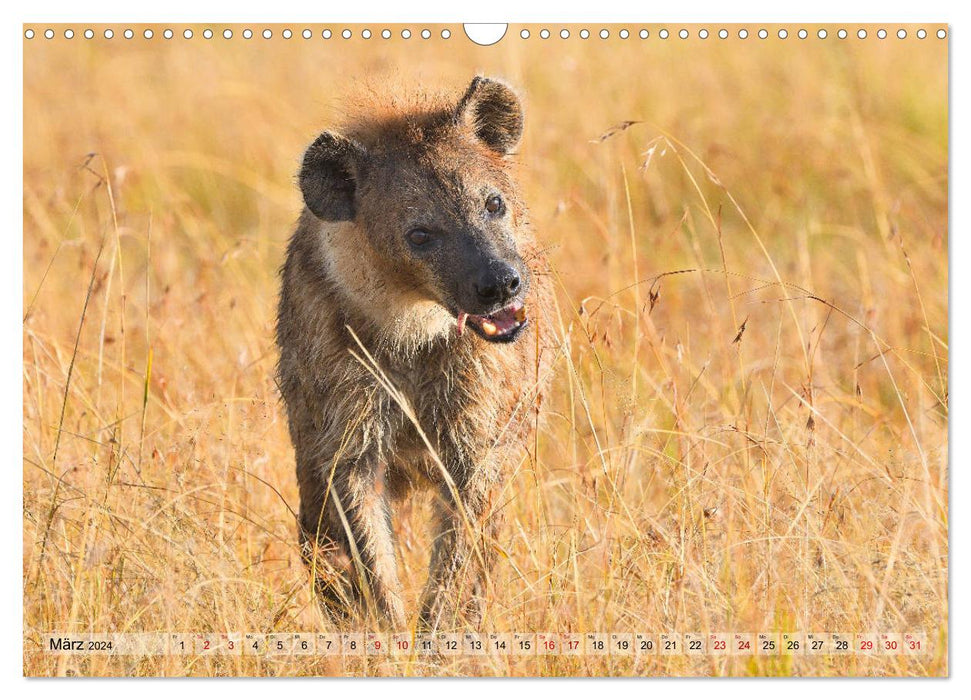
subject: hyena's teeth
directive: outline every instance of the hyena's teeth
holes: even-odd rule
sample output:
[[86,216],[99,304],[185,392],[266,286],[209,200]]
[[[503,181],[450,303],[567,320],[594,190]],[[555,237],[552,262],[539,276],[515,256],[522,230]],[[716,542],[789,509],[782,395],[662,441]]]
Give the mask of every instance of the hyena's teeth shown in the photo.
[[516,310],[515,315],[515,320],[519,323],[523,323],[526,319],[526,314],[525,307],[521,307]]
[[482,330],[488,335],[494,335],[497,331],[497,326],[491,322],[487,320],[483,320],[481,324]]
[[468,313],[460,312],[457,319],[458,333],[459,337],[463,334],[466,323],[468,317]]

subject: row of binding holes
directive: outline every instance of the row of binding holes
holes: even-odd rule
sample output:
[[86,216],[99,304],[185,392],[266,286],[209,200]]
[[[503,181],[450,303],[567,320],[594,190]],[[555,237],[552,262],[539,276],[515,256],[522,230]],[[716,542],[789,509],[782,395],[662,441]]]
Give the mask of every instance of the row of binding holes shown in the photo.
[[[280,35],[285,39],[292,39],[296,33],[289,28],[281,30]],[[336,35],[331,29],[323,29],[320,35],[323,39],[330,39]],[[254,37],[254,31],[248,28],[239,33],[243,39],[250,39]],[[337,35],[345,39],[351,39],[354,33],[349,29],[343,29]],[[121,32],[124,39],[134,39],[135,31],[129,28]],[[155,37],[155,32],[147,27],[142,33],[143,39],[151,39]],[[231,39],[235,36],[233,30],[227,28],[221,32],[223,39]],[[273,30],[266,28],[259,33],[265,39],[271,39],[274,35]],[[194,35],[193,29],[185,28],[181,34],[184,39],[192,39]],[[165,29],[160,34],[166,39],[171,39],[176,35],[172,29]],[[202,38],[211,39],[216,35],[211,29],[206,29],[201,32]],[[311,39],[314,33],[309,29],[304,29],[298,33],[305,39]],[[87,39],[93,39],[96,33],[90,28],[83,31],[82,36]],[[428,29],[423,29],[418,34],[423,39],[430,39],[433,33]],[[403,28],[400,32],[401,38],[408,39],[412,37],[412,30]],[[53,39],[57,35],[53,29],[47,29],[42,34],[47,39]],[[76,35],[74,29],[65,29],[63,35],[67,39],[73,39]],[[383,29],[379,35],[385,39],[390,39],[394,33],[389,29]],[[366,40],[373,36],[371,29],[363,29],[359,35]],[[106,39],[113,39],[116,33],[110,28],[104,30],[103,35]],[[451,31],[447,28],[440,31],[441,39],[450,39]],[[26,29],[24,35],[28,39],[32,39],[37,35],[33,29]]]
[[[728,39],[732,32],[723,28],[716,32],[719,39]],[[761,39],[767,39],[771,33],[765,28],[756,31],[756,36]],[[688,39],[692,33],[687,29],[680,29],[676,35],[681,39]],[[552,35],[551,30],[543,28],[537,35],[542,39],[549,39]],[[748,29],[742,28],[737,31],[738,39],[747,39],[750,35]],[[811,33],[803,28],[795,32],[799,39],[807,39]],[[627,39],[632,35],[629,29],[621,29],[616,34],[622,39]],[[660,29],[657,34],[660,39],[667,39],[672,35],[668,29]],[[840,39],[845,39],[850,35],[846,29],[841,28],[834,33]],[[814,34],[820,39],[825,39],[830,35],[826,29],[821,28]],[[706,39],[712,34],[706,29],[701,29],[697,31],[697,38]],[[789,38],[789,30],[782,28],[776,32],[779,39]],[[587,39],[592,35],[588,29],[582,29],[577,33],[581,39]],[[866,39],[869,32],[861,27],[855,34],[860,39]],[[876,31],[876,35],[880,40],[888,37],[888,31],[882,28]],[[895,34],[900,39],[905,39],[908,35],[908,31],[900,27]],[[915,32],[917,39],[925,39],[928,35],[926,30],[922,28]],[[642,39],[648,39],[650,35],[649,29],[640,29],[637,34]],[[572,35],[569,29],[560,29],[559,34],[560,38],[567,39]],[[609,30],[605,28],[599,31],[599,38],[608,39],[611,35]],[[522,29],[519,36],[523,39],[529,39],[532,33],[527,29]],[[939,39],[944,39],[948,35],[945,29],[939,29],[936,34]]]
[[[354,37],[351,29],[343,29],[338,35],[346,40]],[[840,40],[849,37],[849,31],[841,28],[834,33]],[[708,29],[701,29],[697,31],[697,38],[706,39],[711,35]],[[763,28],[755,32],[758,38],[767,39],[771,33]],[[291,39],[295,33],[289,28],[279,32],[284,39]],[[801,39],[807,39],[811,33],[805,29],[799,29],[795,34]],[[738,39],[747,39],[750,35],[746,28],[737,30]],[[153,29],[143,29],[142,36],[147,40],[155,37]],[[718,38],[727,39],[732,34],[724,28],[717,31]],[[299,33],[305,40],[314,37],[311,29],[304,29]],[[627,29],[621,29],[616,34],[622,39],[630,38],[631,32]],[[253,30],[247,28],[240,33],[244,39],[251,39],[254,35]],[[172,29],[164,29],[161,34],[166,39],[171,39],[176,35]],[[541,39],[548,39],[552,35],[549,29],[541,29],[538,34]],[[819,28],[815,34],[819,39],[827,39],[828,30]],[[321,38],[329,39],[336,35],[329,28],[321,32]],[[133,39],[136,33],[131,29],[125,29],[121,34],[127,39]],[[582,29],[577,33],[581,39],[587,39],[592,35],[588,29]],[[687,39],[691,36],[689,30],[681,29],[677,33],[678,38]],[[96,35],[93,29],[87,29],[82,32],[85,39],[92,39]],[[777,31],[778,39],[789,38],[789,31],[783,28]],[[667,39],[671,34],[668,29],[662,29],[657,32],[660,39]],[[855,34],[860,39],[866,39],[869,32],[861,27]],[[889,31],[881,28],[875,32],[879,39],[886,39]],[[201,36],[210,40],[215,35],[212,29],[204,29]],[[57,35],[53,29],[47,29],[42,34],[47,39],[52,39]],[[642,39],[648,39],[651,33],[646,29],[640,29],[637,35]],[[404,39],[410,39],[413,33],[408,29],[401,29],[400,36]],[[230,28],[222,31],[223,38],[232,40],[234,33]],[[390,29],[383,29],[379,36],[389,40],[393,34]],[[366,40],[373,36],[370,29],[363,29],[359,35]],[[265,28],[260,35],[265,39],[272,39],[273,31]],[[609,29],[601,29],[598,37],[606,40],[611,34]],[[922,28],[915,32],[917,39],[927,38],[927,31]],[[905,39],[909,33],[902,28],[897,30],[896,35],[899,39]],[[424,28],[419,34],[424,39],[430,39],[433,32]],[[569,29],[562,29],[559,33],[560,38],[567,39],[572,35]],[[183,38],[190,39],[194,36],[193,30],[186,28],[182,33]],[[75,38],[74,29],[66,29],[63,36],[67,39]],[[36,35],[34,29],[27,29],[24,34],[27,39],[33,39]],[[103,35],[107,40],[115,36],[113,29],[105,29]],[[441,30],[440,36],[444,39],[450,38],[451,32],[447,28]],[[520,35],[523,40],[531,37],[529,29],[522,29]],[[939,29],[936,34],[939,39],[947,38],[946,29]]]

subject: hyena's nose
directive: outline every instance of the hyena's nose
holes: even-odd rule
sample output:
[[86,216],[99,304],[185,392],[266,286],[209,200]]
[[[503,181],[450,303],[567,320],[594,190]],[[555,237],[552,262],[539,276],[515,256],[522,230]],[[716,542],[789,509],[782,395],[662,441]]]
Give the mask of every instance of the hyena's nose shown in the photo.
[[521,287],[521,278],[518,272],[510,265],[503,263],[491,268],[483,275],[475,286],[476,293],[480,301],[485,304],[505,303],[514,297]]

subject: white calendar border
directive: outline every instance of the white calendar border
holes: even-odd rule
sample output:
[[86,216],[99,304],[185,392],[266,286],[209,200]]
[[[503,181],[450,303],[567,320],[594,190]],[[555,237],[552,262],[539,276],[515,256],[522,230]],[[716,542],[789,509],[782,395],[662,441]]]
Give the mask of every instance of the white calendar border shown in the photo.
[[[5,212],[15,212],[11,230],[22,232],[22,61],[20,27],[25,21],[70,19],[148,21],[211,20],[217,16],[226,21],[291,21],[295,18],[337,21],[510,21],[613,21],[740,22],[756,20],[767,22],[806,21],[949,21],[959,38],[951,43],[952,77],[950,117],[952,124],[971,115],[971,51],[963,47],[963,36],[971,36],[967,4],[940,0],[886,0],[878,5],[862,6],[840,0],[815,0],[809,5],[743,0],[726,3],[715,0],[671,3],[595,2],[587,8],[560,3],[535,8],[520,0],[503,0],[463,7],[451,0],[432,0],[421,7],[389,0],[345,4],[278,1],[245,8],[238,3],[208,3],[197,0],[171,0],[163,7],[110,0],[90,0],[82,5],[64,0],[51,0],[43,4],[21,4],[4,7],[4,57],[8,70],[3,71],[4,94],[14,96],[6,113],[6,136],[17,145],[7,155],[2,191],[6,201]],[[19,340],[0,344],[0,393],[4,398],[0,433],[5,455],[22,449],[21,329],[8,327],[6,337]],[[71,694],[72,700],[104,699],[106,690],[138,691],[140,700],[168,697],[173,689],[158,681],[113,679],[70,685],[31,683],[30,694],[34,700]],[[971,161],[971,136],[966,140],[951,131],[951,178],[951,231],[964,231],[971,222],[971,201],[955,196]],[[6,678],[21,678],[23,645],[22,606],[8,605],[1,612],[7,633],[2,635],[0,653]],[[13,268],[1,274],[7,285],[0,299],[5,324],[19,326],[22,298],[22,237],[14,235],[14,252],[5,258]],[[16,468],[5,473],[15,486],[5,489],[8,549],[22,562],[22,476]],[[497,689],[505,697],[533,697],[538,687],[528,680],[512,680],[501,685],[473,681],[461,684],[462,700],[494,699]],[[601,692],[642,696],[644,687],[605,680],[575,684],[557,683],[558,700]],[[824,683],[785,682],[786,697],[798,700],[837,690],[859,692],[859,683],[849,678]],[[962,363],[950,363],[951,395],[961,397],[950,410],[950,426],[962,416],[971,394],[971,380]],[[440,694],[453,698],[457,688],[426,679],[395,685],[395,696],[427,699]],[[952,321],[958,316],[953,309],[971,307],[971,275],[951,275],[950,313]],[[756,680],[740,679],[717,688],[721,700],[764,692]],[[951,270],[971,267],[971,240],[951,235]],[[5,600],[23,599],[21,566],[9,566],[1,584]],[[234,700],[265,697],[266,687],[237,679],[222,682],[231,687]],[[908,697],[927,690],[912,683],[883,683],[880,688],[881,700]],[[967,674],[957,682],[934,684],[934,697],[968,697]],[[968,431],[951,431],[951,464],[970,454]],[[949,592],[954,582],[971,580],[967,557],[949,561]],[[967,608],[950,596],[952,612],[948,630],[969,628]],[[950,509],[951,535],[960,542],[971,538],[966,520]],[[949,324],[955,353],[971,345],[971,330]],[[179,684],[179,695],[213,694],[209,683]],[[948,634],[949,668],[963,647],[963,635]],[[950,485],[951,503],[963,502],[968,490],[960,479]],[[661,683],[695,684],[707,681],[656,680]],[[296,686],[313,680],[290,680],[290,689],[300,692]]]

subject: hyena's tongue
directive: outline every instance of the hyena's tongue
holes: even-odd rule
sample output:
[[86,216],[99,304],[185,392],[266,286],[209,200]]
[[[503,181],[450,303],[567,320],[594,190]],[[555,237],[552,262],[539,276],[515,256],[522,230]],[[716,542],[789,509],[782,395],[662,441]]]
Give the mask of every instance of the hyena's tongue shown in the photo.
[[486,316],[482,316],[461,312],[457,313],[457,323],[458,333],[461,337],[467,323],[471,323],[478,327],[486,335],[490,337],[500,337],[513,331],[527,319],[523,303],[517,300],[500,310]]
[[521,302],[516,301],[504,308],[486,317],[482,317],[480,325],[488,335],[502,335],[511,331],[517,327],[525,318],[524,306]]

